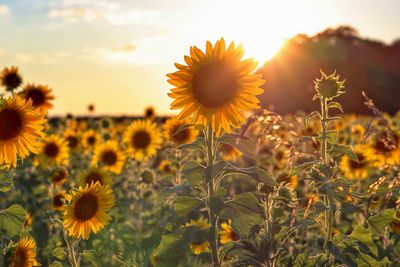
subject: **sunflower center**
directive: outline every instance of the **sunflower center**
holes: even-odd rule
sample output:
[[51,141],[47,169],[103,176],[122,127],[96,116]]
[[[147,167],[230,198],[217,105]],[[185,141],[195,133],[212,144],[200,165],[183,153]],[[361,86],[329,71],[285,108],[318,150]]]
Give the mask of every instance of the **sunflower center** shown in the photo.
[[84,195],[77,201],[75,205],[74,212],[75,217],[79,220],[83,220],[83,221],[91,219],[96,213],[98,209],[98,200],[96,196],[89,194],[85,194],[87,195]]
[[135,148],[139,149],[143,149],[148,147],[151,142],[151,138],[149,133],[147,131],[141,130],[140,130],[133,135],[132,139],[132,143]]
[[231,102],[236,96],[238,87],[236,80],[237,78],[232,68],[228,64],[218,61],[214,62],[211,62],[202,66],[194,75],[192,83],[193,93],[196,100],[206,107],[209,108],[219,108]]
[[67,175],[66,171],[62,170],[60,171],[54,175],[53,174],[52,181],[56,183],[61,181],[66,178],[66,174]]
[[41,106],[45,101],[46,100],[45,95],[41,90],[37,89],[30,89],[27,93],[26,98],[29,99],[29,98],[32,99],[33,104],[31,105],[36,106]]
[[13,89],[17,87],[21,84],[22,80],[18,73],[12,72],[13,73],[9,73],[4,77],[3,84],[6,85],[8,87]]
[[100,174],[96,172],[92,172],[87,175],[85,180],[86,184],[90,184],[89,185],[93,182],[93,183],[100,182],[101,185],[102,183],[102,178],[101,174]]
[[0,111],[0,140],[6,140],[11,139],[17,136],[20,132],[22,128],[23,124],[23,120],[18,111],[10,109],[4,109]]
[[117,155],[112,151],[107,151],[103,153],[102,158],[101,158],[103,163],[110,166],[110,165],[114,165],[117,161]]
[[28,260],[28,256],[25,250],[23,249],[19,249],[17,248],[14,259],[13,263],[15,267],[23,267],[27,266]]
[[151,108],[147,109],[146,108],[145,115],[148,119],[149,118],[153,117],[154,115],[154,110]]
[[96,138],[93,136],[89,136],[87,139],[88,144],[90,145],[94,145],[96,142]]
[[68,136],[66,139],[68,143],[68,146],[71,148],[76,148],[78,145],[78,139],[74,136]]
[[44,151],[44,153],[49,157],[54,158],[58,155],[59,151],[59,147],[54,143],[49,143],[45,146]]
[[363,154],[357,153],[356,152],[357,159],[358,157],[359,162],[351,160],[350,161],[349,166],[350,164],[351,169],[360,169],[364,167],[366,163],[365,160],[365,156]]
[[54,196],[53,199],[53,206],[57,208],[59,208],[63,206],[64,204],[62,200],[64,197],[63,195],[59,194],[58,194]]
[[188,139],[190,134],[189,131],[189,129],[185,129],[181,131],[177,134],[175,134],[177,130],[178,130],[181,125],[176,126],[178,127],[173,128],[173,129],[170,134],[175,141],[179,143],[182,143]]

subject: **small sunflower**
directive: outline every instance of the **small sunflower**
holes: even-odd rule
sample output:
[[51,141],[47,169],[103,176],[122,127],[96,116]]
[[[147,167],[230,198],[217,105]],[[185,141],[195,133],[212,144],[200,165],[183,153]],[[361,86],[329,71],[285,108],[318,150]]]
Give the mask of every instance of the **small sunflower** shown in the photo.
[[134,159],[141,160],[145,160],[155,155],[162,142],[161,134],[156,124],[150,121],[146,120],[139,120],[132,122],[132,124],[125,129],[124,137],[124,141],[128,148],[128,153],[130,153]]
[[92,168],[80,174],[78,179],[79,185],[84,186],[86,186],[86,184],[90,185],[93,181],[93,183],[99,182],[102,185],[111,185],[111,178],[106,171],[96,168]]
[[13,96],[6,99],[0,99],[0,166],[4,164],[8,166],[13,165],[15,168],[17,164],[17,155],[22,159],[28,156],[31,152],[37,154],[39,151],[40,143],[37,139],[44,136],[44,131],[46,120],[38,111],[38,110],[32,107],[32,101],[26,101],[14,94]]
[[108,185],[103,186],[97,182],[90,185],[86,184],[84,188],[80,187],[76,190],[71,191],[70,203],[65,206],[64,213],[64,226],[70,236],[78,238],[88,239],[91,232],[96,233],[100,231],[106,225],[110,222],[111,217],[107,212],[114,206],[115,202],[112,190]]
[[51,176],[51,180],[54,185],[60,185],[64,184],[67,178],[68,172],[64,169],[59,169]]
[[225,244],[231,242],[233,242],[239,240],[239,236],[235,233],[231,226],[231,220],[230,220],[227,222],[221,223],[221,227],[222,229],[219,234],[219,240],[221,244]]
[[358,145],[354,147],[354,152],[358,159],[358,162],[351,159],[347,156],[346,155],[342,157],[340,164],[340,168],[348,179],[354,180],[358,179],[363,180],[368,177],[369,173],[370,170],[372,166],[370,161],[368,161],[367,149],[365,145]]
[[146,119],[153,120],[154,120],[155,116],[155,111],[154,107],[150,106],[145,109],[145,114],[144,114]]
[[197,136],[198,135],[198,131],[193,127],[189,127],[183,130],[182,130],[178,133],[176,133],[178,129],[182,126],[186,124],[190,124],[190,120],[188,119],[179,120],[177,117],[172,117],[165,122],[163,126],[163,134],[167,141],[170,141],[178,145],[189,143],[193,141]]
[[70,150],[71,151],[75,151],[79,148],[80,144],[80,137],[77,132],[78,131],[72,130],[70,129],[65,132],[64,137],[67,142],[68,146]]
[[182,119],[192,117],[193,124],[198,124],[206,126],[210,123],[217,135],[221,134],[222,130],[229,133],[233,128],[237,128],[244,122],[244,118],[241,112],[259,108],[259,100],[256,96],[262,94],[264,90],[259,87],[265,83],[261,78],[262,74],[253,74],[258,64],[251,59],[242,60],[244,52],[241,46],[236,47],[233,42],[226,48],[224,38],[222,38],[216,42],[214,46],[207,41],[205,53],[196,47],[191,47],[190,52],[190,56],[185,56],[184,58],[187,65],[175,64],[178,71],[167,75],[169,78],[168,82],[174,87],[168,95],[175,100],[171,103],[171,109],[181,111],[177,118]]
[[18,67],[13,66],[9,68],[4,68],[2,72],[0,74],[1,85],[5,87],[7,91],[12,91],[17,88],[22,84],[22,78],[20,74],[18,72]]
[[[198,242],[194,242],[192,241],[189,245],[189,246],[193,254],[198,255],[202,253],[208,253],[210,250],[210,243],[207,241],[202,240]],[[197,227],[203,229],[210,227],[210,225],[207,219],[203,217],[201,217],[197,220],[191,220],[187,223],[184,225],[187,227],[194,226],[192,227]]]
[[167,174],[171,174],[175,171],[174,170],[171,165],[171,162],[168,160],[162,160],[159,165],[159,170],[164,173]]
[[53,209],[58,210],[63,210],[66,197],[66,194],[63,192],[59,192],[55,194],[54,194],[52,198],[52,205]]
[[87,148],[93,149],[101,140],[100,134],[94,130],[92,129],[88,129],[90,130],[85,131],[82,136],[82,144],[84,148],[89,149]]
[[55,135],[51,135],[46,137],[42,140],[42,145],[39,157],[41,163],[47,166],[57,166],[64,165],[62,166],[68,165],[69,155],[69,149],[67,143],[64,139],[59,136]]
[[286,172],[282,172],[284,173],[279,174],[277,178],[277,181],[280,182],[288,183],[291,188],[296,189],[298,186],[298,179],[297,175],[289,176],[290,175]]
[[225,143],[221,143],[220,149],[222,154],[222,159],[226,161],[235,161],[241,157],[242,155],[242,153],[237,149],[233,146],[229,144]]
[[22,93],[22,96],[27,100],[32,99],[32,105],[37,108],[39,108],[41,112],[45,114],[48,110],[52,108],[53,106],[51,103],[52,100],[54,100],[54,96],[52,95],[52,91],[49,87],[44,85],[40,85],[28,84],[24,89]]
[[27,237],[22,237],[18,243],[17,244],[15,248],[12,260],[10,266],[13,267],[28,267],[39,266],[41,265],[37,262],[36,255],[36,245],[35,241],[31,238],[26,236]]
[[371,150],[367,155],[370,160],[375,162],[375,165],[378,167],[384,165],[396,165],[400,164],[400,136],[398,132],[381,132],[375,136],[371,142],[370,146]]
[[125,161],[125,156],[121,150],[120,150],[117,142],[113,140],[110,140],[100,144],[95,148],[94,154],[92,160],[92,165],[96,167],[99,165],[103,166],[105,170],[110,171],[116,174],[120,174],[124,165]]

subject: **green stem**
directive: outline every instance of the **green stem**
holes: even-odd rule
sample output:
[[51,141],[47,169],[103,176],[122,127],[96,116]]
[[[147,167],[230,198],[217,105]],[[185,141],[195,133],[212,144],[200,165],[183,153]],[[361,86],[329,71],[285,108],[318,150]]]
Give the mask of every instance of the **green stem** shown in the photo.
[[[76,258],[75,245],[75,240],[71,240],[67,235],[65,231],[64,232],[64,239],[66,243],[69,254],[68,252],[68,258],[72,267],[78,267],[80,266],[79,262]],[[78,242],[77,240],[76,242]]]
[[[217,221],[218,219],[208,206],[208,212],[211,229],[210,227],[210,235],[211,255],[212,267],[219,267],[218,245],[217,232]],[[207,157],[207,168],[213,165],[215,160],[214,153],[214,137],[213,130],[210,123],[207,129],[206,137]],[[207,207],[210,200],[214,195],[215,191],[213,178],[208,176],[207,178],[208,194],[207,203]],[[211,175],[208,173],[207,171],[207,175]]]

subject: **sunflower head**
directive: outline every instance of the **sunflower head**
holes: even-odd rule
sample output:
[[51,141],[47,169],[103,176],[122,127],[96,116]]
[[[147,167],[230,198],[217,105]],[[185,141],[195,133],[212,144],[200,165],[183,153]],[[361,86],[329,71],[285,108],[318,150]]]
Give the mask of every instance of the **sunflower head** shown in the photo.
[[70,236],[78,238],[88,239],[91,232],[96,233],[111,221],[111,217],[107,212],[114,206],[115,202],[112,190],[108,185],[103,186],[98,182],[89,185],[87,183],[85,187],[79,187],[79,189],[71,191],[69,203],[65,206],[64,213],[64,226]]
[[24,236],[20,240],[12,250],[12,254],[11,259],[8,265],[8,266],[13,267],[28,267],[39,266],[41,265],[37,262],[36,255],[36,245],[35,240],[28,236]]
[[357,180],[357,179],[362,180],[366,179],[372,166],[370,161],[368,159],[368,148],[364,145],[358,145],[354,147],[354,152],[357,157],[358,161],[355,161],[351,159],[347,156],[346,155],[342,157],[340,164],[340,168],[348,179]]
[[153,120],[155,117],[155,111],[154,107],[150,106],[146,108],[145,107],[144,115],[146,119]]
[[314,87],[317,93],[317,96],[330,100],[334,98],[339,96],[344,93],[343,89],[345,80],[340,81],[340,76],[336,74],[336,71],[329,75],[327,75],[321,70],[320,69],[321,75],[321,77],[316,79],[314,82]]
[[171,166],[171,162],[168,160],[162,160],[159,165],[159,169],[162,173],[167,174],[172,174],[174,172],[174,168]]
[[169,78],[168,82],[174,87],[168,95],[175,100],[171,103],[171,109],[176,109],[181,110],[178,119],[191,118],[193,123],[205,126],[211,125],[218,136],[222,131],[231,132],[232,128],[238,127],[245,120],[241,112],[259,108],[259,101],[256,96],[261,94],[264,91],[259,87],[264,84],[264,80],[260,79],[262,75],[253,73],[257,65],[252,59],[242,60],[244,52],[241,46],[235,47],[233,42],[226,48],[224,38],[222,38],[216,42],[214,46],[207,41],[205,53],[195,46],[190,48],[190,56],[185,56],[184,58],[187,65],[175,64],[178,71],[167,75]]
[[221,148],[222,158],[223,160],[228,161],[235,161],[242,156],[242,154],[238,149],[231,145],[226,143],[221,143],[220,150]]
[[41,150],[39,157],[41,162],[46,166],[60,166],[60,165],[64,166],[68,165],[69,157],[69,149],[66,140],[58,136],[53,134],[45,137],[42,141]]
[[82,173],[81,174],[78,179],[80,185],[84,187],[88,184],[99,182],[102,185],[111,184],[111,178],[107,172],[102,169],[98,168],[90,168],[90,169]]
[[77,131],[69,129],[70,130],[67,130],[64,136],[64,137],[67,142],[67,144],[70,150],[76,150],[79,148],[80,144],[80,137],[77,132]]
[[95,110],[95,105],[93,104],[89,104],[87,107],[89,113],[93,113]]
[[67,178],[68,174],[67,170],[63,168],[59,168],[61,169],[56,170],[54,174],[51,176],[51,180],[54,185],[64,184]]
[[157,151],[160,146],[162,141],[160,132],[156,124],[148,120],[136,120],[129,126],[127,128],[124,134],[124,141],[128,148],[128,152],[131,154],[134,159],[141,160],[145,160],[155,155]]
[[66,197],[65,193],[61,192],[57,192],[59,193],[54,194],[52,198],[52,207],[56,210],[63,210],[63,209],[65,202]]
[[226,222],[221,223],[221,228],[222,228],[219,234],[219,240],[221,244],[225,244],[227,243],[236,241],[240,239],[240,238],[234,231],[231,225],[231,220],[229,220]]
[[44,131],[46,120],[40,112],[32,106],[32,100],[26,101],[17,95],[13,95],[6,99],[0,99],[0,147],[3,147],[0,151],[0,166],[4,164],[7,166],[13,165],[15,168],[17,164],[17,154],[22,159],[29,155],[31,152],[36,154],[39,150],[40,144],[38,139],[44,136]]
[[187,127],[183,129],[181,129],[178,133],[177,130],[180,129],[183,125],[188,124],[190,124],[190,120],[188,119],[179,120],[177,117],[172,117],[165,122],[163,126],[163,134],[166,139],[178,145],[189,143],[193,141],[197,136],[199,132],[194,128],[196,127]]
[[103,166],[104,170],[113,172],[113,173],[117,174],[121,173],[123,167],[125,162],[125,156],[120,149],[118,143],[113,140],[109,140],[105,142],[98,145],[95,149],[94,154],[92,160],[92,165],[96,167],[99,165]]
[[52,95],[52,91],[48,86],[44,85],[42,85],[28,84],[24,89],[22,93],[22,96],[27,100],[31,99],[32,101],[32,105],[37,108],[39,108],[42,113],[48,113],[46,112],[54,106],[51,103],[52,100],[54,100],[54,96]]
[[13,66],[9,68],[4,68],[2,72],[0,73],[0,77],[1,85],[5,87],[7,91],[12,91],[17,88],[22,84],[22,78],[18,71],[18,68],[14,66]]

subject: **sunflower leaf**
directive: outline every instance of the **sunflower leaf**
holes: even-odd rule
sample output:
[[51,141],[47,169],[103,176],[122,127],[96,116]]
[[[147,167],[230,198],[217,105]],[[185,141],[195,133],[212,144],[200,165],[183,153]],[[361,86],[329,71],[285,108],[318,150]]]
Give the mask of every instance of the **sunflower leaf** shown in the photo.
[[254,158],[255,156],[255,151],[256,149],[255,144],[252,138],[235,134],[225,134],[218,139],[223,143],[233,146],[246,156],[250,158]]
[[82,254],[83,261],[88,264],[89,264],[93,267],[99,267],[101,266],[100,262],[98,258],[98,256],[95,250],[84,250]]
[[195,209],[202,203],[201,199],[191,197],[183,196],[179,196],[175,199],[174,204],[174,208],[178,215],[183,216],[187,215],[189,213]]
[[13,237],[19,234],[25,222],[25,218],[26,214],[24,209],[19,205],[17,204],[13,204],[15,205],[12,205],[8,208],[4,210],[0,211],[0,229],[5,231],[6,235],[9,237]]
[[2,192],[6,192],[10,191],[13,187],[14,186],[13,182],[13,178],[10,176],[4,173],[0,173],[0,191]]

